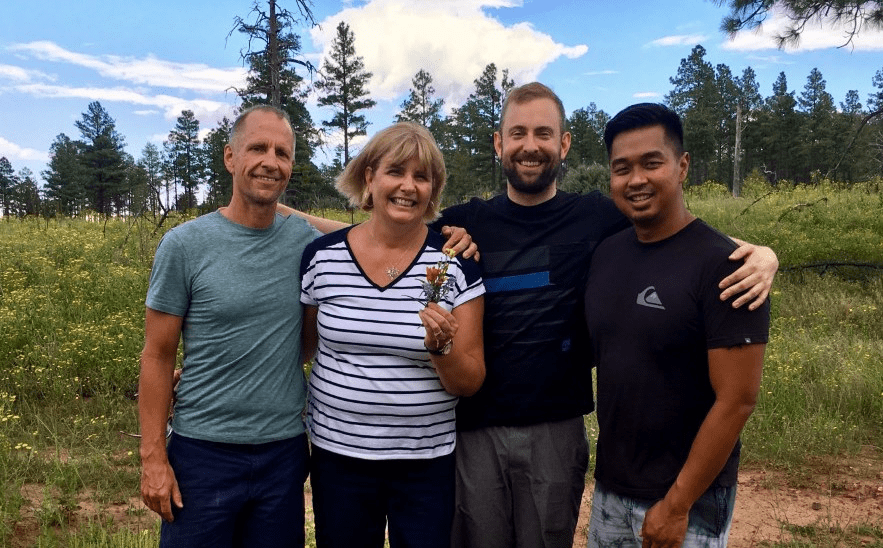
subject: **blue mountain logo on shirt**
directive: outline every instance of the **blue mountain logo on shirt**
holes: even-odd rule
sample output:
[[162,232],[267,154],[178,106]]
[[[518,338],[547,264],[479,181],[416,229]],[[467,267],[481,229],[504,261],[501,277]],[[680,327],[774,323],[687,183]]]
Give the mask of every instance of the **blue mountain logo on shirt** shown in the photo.
[[665,309],[656,291],[654,286],[650,286],[638,294],[637,299],[637,304],[643,306],[664,310]]

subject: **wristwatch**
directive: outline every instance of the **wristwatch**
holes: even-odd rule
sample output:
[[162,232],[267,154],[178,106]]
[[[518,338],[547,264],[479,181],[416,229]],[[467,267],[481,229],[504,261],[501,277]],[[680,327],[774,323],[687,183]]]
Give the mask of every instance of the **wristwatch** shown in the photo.
[[452,348],[453,344],[453,339],[451,339],[444,345],[438,349],[431,349],[427,348],[428,352],[432,355],[443,356],[449,354]]

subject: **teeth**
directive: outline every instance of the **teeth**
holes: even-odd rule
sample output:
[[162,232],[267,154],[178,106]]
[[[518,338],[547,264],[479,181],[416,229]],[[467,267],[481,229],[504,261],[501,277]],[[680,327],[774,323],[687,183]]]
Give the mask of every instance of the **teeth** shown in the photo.
[[407,207],[413,206],[415,203],[414,201],[402,198],[392,198],[393,203],[400,206]]
[[540,165],[540,161],[521,161],[520,164],[526,167],[536,167]]

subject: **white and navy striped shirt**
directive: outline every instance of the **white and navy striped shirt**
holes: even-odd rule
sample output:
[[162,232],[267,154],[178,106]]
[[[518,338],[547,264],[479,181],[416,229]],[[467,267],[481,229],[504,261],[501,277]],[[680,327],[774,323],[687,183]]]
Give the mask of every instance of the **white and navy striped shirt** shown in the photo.
[[[426,280],[426,268],[434,266],[442,257],[443,237],[430,230],[421,251],[403,273],[388,286],[381,288],[368,279],[356,261],[347,242],[348,228],[320,238],[307,246],[302,259],[302,304],[318,307],[319,346],[310,377],[307,413],[307,423],[312,443],[324,449],[343,455],[371,460],[433,458],[452,453],[455,443],[454,408],[458,399],[445,391],[424,347],[425,330],[417,313],[423,306],[417,299],[422,296],[421,281]],[[449,310],[483,294],[484,290],[478,266],[473,261],[453,258],[447,275],[455,281],[441,306]]]

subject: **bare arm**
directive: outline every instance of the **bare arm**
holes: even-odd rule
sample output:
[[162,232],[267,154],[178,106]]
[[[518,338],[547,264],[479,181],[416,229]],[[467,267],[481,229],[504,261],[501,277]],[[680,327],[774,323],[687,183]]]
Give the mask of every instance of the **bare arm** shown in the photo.
[[276,211],[283,215],[287,216],[294,214],[304,219],[320,232],[327,234],[341,229],[351,225],[342,222],[311,215],[292,208],[280,203],[276,203]]
[[172,502],[179,508],[183,507],[180,491],[173,471],[168,461],[166,450],[166,426],[172,395],[174,369],[183,318],[147,308],[145,320],[145,345],[142,352],[138,399],[139,417],[142,434],[140,452],[142,464],[141,487],[142,498],[147,506],[167,521],[173,521]]
[[643,548],[669,547],[680,547],[686,534],[689,510],[695,502],[708,488],[723,468],[747,420],[754,408],[761,379],[765,344],[752,344],[737,347],[713,349],[708,352],[710,380],[715,393],[715,402],[701,425],[685,463],[673,485],[664,498],[648,510],[642,528]]
[[302,337],[302,362],[305,364],[314,358],[318,345],[317,318],[318,310],[317,306],[304,305],[303,310]]
[[754,310],[761,306],[769,294],[779,264],[776,254],[771,248],[752,244],[730,237],[733,241],[741,246],[729,256],[730,260],[745,260],[744,264],[732,274],[722,280],[719,284],[719,288],[724,290],[719,297],[723,301],[744,292],[733,302],[732,307],[737,308],[749,303],[748,310]]
[[440,349],[449,340],[453,341],[451,352],[443,356],[430,354],[430,358],[438,373],[441,382],[447,392],[457,396],[469,396],[477,392],[484,380],[485,372],[483,341],[483,297],[479,297],[462,304],[449,313],[435,303],[431,303],[419,313],[426,330],[424,342],[427,348]]

